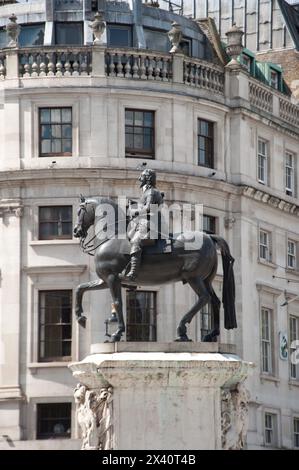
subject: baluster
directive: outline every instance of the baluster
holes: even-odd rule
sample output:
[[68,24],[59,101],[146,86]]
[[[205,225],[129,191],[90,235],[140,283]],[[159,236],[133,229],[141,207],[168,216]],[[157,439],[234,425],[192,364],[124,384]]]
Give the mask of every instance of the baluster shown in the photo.
[[87,62],[86,53],[83,52],[81,55],[82,60],[81,65],[81,76],[87,76],[88,74],[87,70],[88,66]]
[[194,68],[194,86],[196,86],[197,88],[199,81],[199,76],[198,65],[195,65]]
[[62,54],[61,52],[57,52],[56,72],[56,77],[62,77],[63,74],[62,69],[63,71],[63,67],[61,59]]
[[34,78],[38,77],[38,68],[37,57],[37,53],[33,53],[32,56],[32,68],[31,77],[35,77]]
[[3,79],[5,78],[5,70],[4,61],[4,57],[1,57],[0,60],[0,78]]
[[64,64],[65,70],[64,76],[70,76],[72,75],[71,64],[69,58],[70,60],[70,55],[71,53],[68,49],[65,54],[66,59]]
[[124,75],[123,71],[123,67],[121,59],[121,54],[120,56],[117,52],[116,54],[116,62],[117,60],[116,67],[116,76],[118,76],[123,77]]
[[30,55],[27,53],[25,53],[24,56],[25,61],[24,68],[24,77],[30,77],[31,68],[30,63]]
[[115,71],[115,67],[113,57],[114,59],[113,54],[109,54],[110,59],[109,70],[109,74],[111,77],[115,77],[116,76]]
[[194,69],[195,65],[194,64],[190,64],[190,85],[193,86],[195,85],[195,76]]
[[161,80],[160,73],[161,72],[160,61],[159,59],[155,58],[155,78],[158,82],[159,81]]
[[40,71],[39,76],[41,77],[45,77],[46,75],[46,57],[45,53],[41,53],[40,58],[40,62],[39,67]]
[[152,60],[149,56],[148,58],[148,70],[147,68],[148,76],[148,80],[152,80],[154,79],[153,74],[154,68],[153,70]]
[[127,57],[127,61],[125,65],[125,78],[131,78],[131,66],[130,62],[131,60],[131,56],[128,55]]
[[47,54],[48,60],[48,72],[47,76],[49,77],[53,77],[55,74],[55,66],[56,60],[53,52],[50,52],[52,53]]
[[186,62],[184,60],[183,65],[183,80],[186,85],[188,81],[188,66]]
[[74,59],[72,67],[72,76],[79,76],[79,65],[78,56],[79,52],[77,51],[76,51],[73,53]]
[[138,56],[133,56],[133,65],[132,69],[133,73],[133,79],[139,79],[138,70],[139,72],[138,63]]
[[167,62],[163,57],[162,59],[162,69],[161,73],[162,77],[162,81],[166,81],[168,80],[167,77]]
[[142,54],[140,57],[140,77],[143,81],[144,80],[147,78],[146,73],[145,57]]

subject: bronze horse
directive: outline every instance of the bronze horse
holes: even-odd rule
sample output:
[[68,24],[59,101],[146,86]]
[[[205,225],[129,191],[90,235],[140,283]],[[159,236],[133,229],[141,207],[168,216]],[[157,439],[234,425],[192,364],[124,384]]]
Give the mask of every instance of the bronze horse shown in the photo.
[[[183,233],[174,240],[171,253],[150,254],[144,247],[141,268],[136,283],[138,285],[159,285],[181,281],[190,285],[198,297],[196,302],[193,306],[182,318],[177,328],[177,336],[176,341],[189,341],[186,324],[191,322],[196,313],[211,301],[214,324],[213,330],[205,337],[203,341],[213,341],[219,334],[219,323],[220,301],[215,293],[211,284],[216,274],[218,261],[217,248],[221,251],[223,266],[223,287],[224,325],[226,329],[232,329],[237,327],[235,308],[235,286],[233,270],[234,260],[231,255],[228,245],[223,238],[213,235],[201,234],[203,238],[202,246],[198,249],[188,250],[184,249],[186,237]],[[127,267],[130,261],[130,244],[127,238],[118,238],[120,230],[120,220],[127,217],[124,213],[112,199],[100,197],[86,199],[82,198],[78,214],[77,224],[74,229],[74,236],[81,239],[81,245],[91,247],[90,242],[84,242],[89,228],[96,223],[96,213],[100,219],[104,217],[105,211],[100,208],[110,206],[114,209],[116,215],[115,224],[115,237],[105,236],[100,237],[97,232],[93,239],[92,251],[94,252],[95,269],[99,280],[93,281],[79,285],[76,290],[76,302],[75,311],[79,324],[85,328],[86,318],[83,314],[82,301],[83,294],[87,291],[109,289],[113,300],[113,306],[117,317],[118,325],[117,331],[112,335],[111,340],[115,342],[120,340],[125,330],[121,292],[121,286],[128,287],[128,283],[121,280],[120,275]]]

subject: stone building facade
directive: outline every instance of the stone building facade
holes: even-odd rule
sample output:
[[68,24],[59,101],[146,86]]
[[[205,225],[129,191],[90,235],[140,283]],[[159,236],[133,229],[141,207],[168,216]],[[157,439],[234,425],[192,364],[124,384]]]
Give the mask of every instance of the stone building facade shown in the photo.
[[[297,298],[298,267],[299,217],[297,167],[299,128],[299,106],[286,95],[258,81],[243,68],[231,69],[215,62],[213,48],[197,23],[188,18],[135,1],[130,5],[124,2],[72,2],[72,10],[63,2],[47,0],[13,5],[21,30],[18,48],[7,48],[1,29],[0,72],[0,231],[1,245],[0,324],[0,406],[1,448],[75,449],[80,447],[73,398],[74,381],[66,364],[84,358],[90,351],[91,344],[107,340],[105,320],[111,310],[109,293],[104,291],[86,294],[84,308],[88,318],[86,331],[78,327],[73,312],[75,286],[96,277],[92,258],[82,253],[78,243],[72,236],[80,194],[138,197],[137,166],[145,160],[157,171],[159,188],[165,192],[167,202],[204,204],[205,229],[219,234],[227,240],[235,259],[238,329],[229,332],[223,329],[223,313],[220,342],[235,344],[240,357],[257,365],[247,384],[250,392],[250,419],[247,448],[299,448],[299,369],[291,360],[291,340],[299,339],[299,302]],[[176,334],[176,326],[182,315],[194,301],[194,294],[188,287],[178,284],[158,288],[138,288],[137,293],[123,290],[123,297],[128,326],[127,339],[172,341]],[[94,46],[90,23],[100,5],[107,23],[102,46]],[[167,34],[174,20],[181,24],[183,54],[170,55]],[[210,313],[207,309],[190,324],[190,335],[194,341],[200,341],[205,330],[212,326]],[[12,12],[12,5],[0,7],[0,26],[6,25]],[[221,271],[220,267],[214,285],[217,294],[221,296]],[[142,128],[141,139],[133,128]]]

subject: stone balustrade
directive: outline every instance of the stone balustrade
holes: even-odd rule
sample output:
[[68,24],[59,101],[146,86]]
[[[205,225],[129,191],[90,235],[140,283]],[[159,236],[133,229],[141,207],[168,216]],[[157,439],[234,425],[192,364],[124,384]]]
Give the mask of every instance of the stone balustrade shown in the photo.
[[[20,48],[8,48],[0,50],[0,80],[3,87],[8,79],[64,78],[87,77],[91,78],[102,77],[141,81],[162,82],[175,85],[183,86],[192,93],[190,89],[212,92],[216,100],[224,103],[228,98],[234,106],[239,106],[238,100],[242,100],[243,105],[264,112],[282,120],[291,126],[299,127],[299,106],[294,103],[287,96],[249,76],[241,69],[232,71],[215,64],[186,56],[182,54],[174,54],[128,48],[108,48],[104,46],[71,46],[66,48],[61,46],[51,46]],[[233,85],[229,85],[231,80],[236,80]]]
[[86,47],[66,49],[62,47],[45,47],[40,50],[34,48],[22,49],[19,52],[19,73],[22,78],[50,77],[85,76],[90,75],[91,71],[91,48]]
[[279,98],[279,109],[280,117],[284,120],[295,126],[299,126],[299,106],[295,104],[290,101],[283,98]]
[[250,104],[259,109],[273,114],[273,92],[270,88],[265,86],[261,84],[257,81],[249,80],[249,98]]
[[105,55],[106,71],[106,75],[110,77],[117,77],[141,80],[171,81],[172,77],[172,58],[170,54],[165,55],[138,51],[139,50],[129,51],[126,49],[122,50],[118,49],[108,49]]
[[220,93],[224,93],[224,72],[221,68],[202,61],[192,59],[192,61],[184,59],[184,83],[188,85],[197,87]]

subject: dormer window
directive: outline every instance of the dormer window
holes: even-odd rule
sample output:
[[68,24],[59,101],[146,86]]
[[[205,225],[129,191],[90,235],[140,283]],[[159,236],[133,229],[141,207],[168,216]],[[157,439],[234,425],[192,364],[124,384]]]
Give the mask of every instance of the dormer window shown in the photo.
[[241,62],[242,64],[251,75],[252,72],[253,61],[252,58],[250,56],[244,53],[241,56]]

